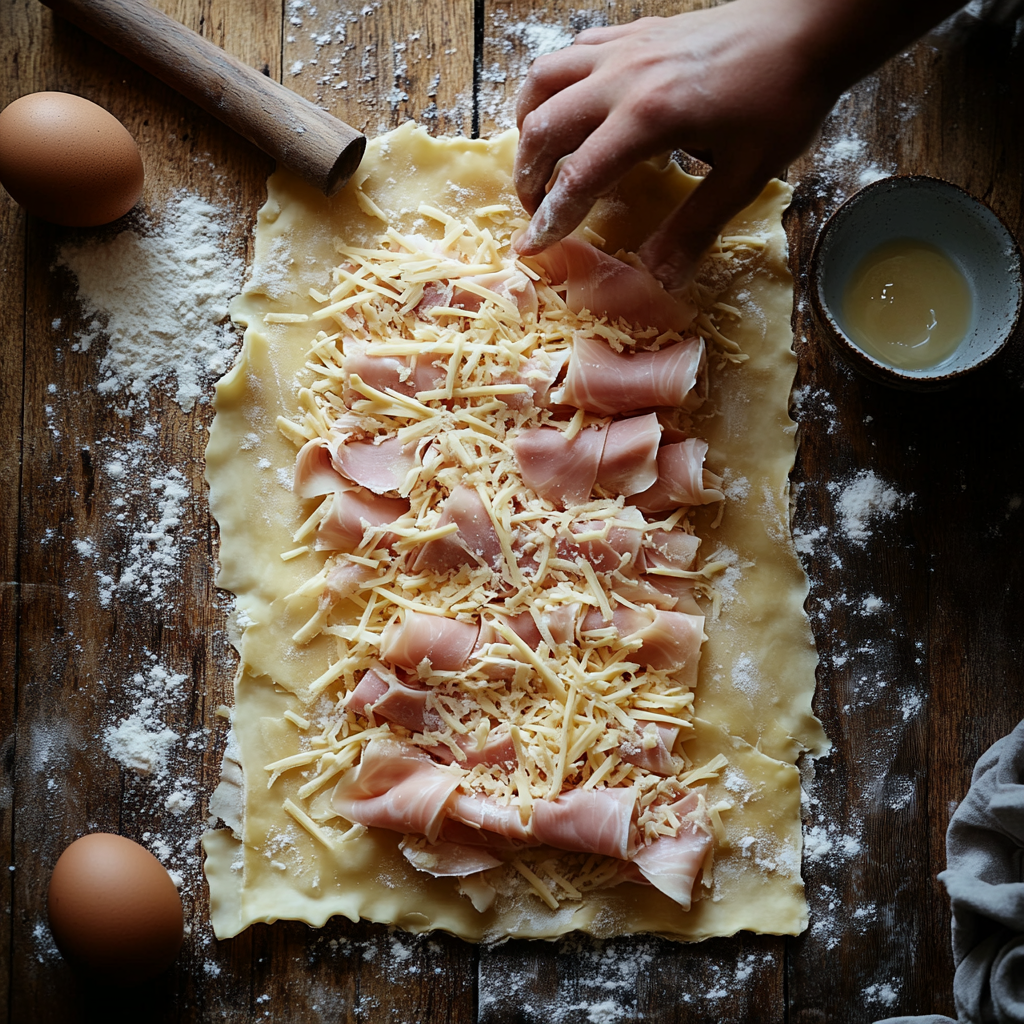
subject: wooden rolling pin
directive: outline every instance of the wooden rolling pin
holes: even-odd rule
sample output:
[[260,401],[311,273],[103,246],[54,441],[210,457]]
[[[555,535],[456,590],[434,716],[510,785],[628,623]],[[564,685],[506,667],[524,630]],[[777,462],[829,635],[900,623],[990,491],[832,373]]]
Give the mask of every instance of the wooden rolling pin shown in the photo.
[[42,0],[47,6],[169,85],[329,196],[345,185],[358,166],[366,146],[365,136],[282,85],[251,68],[165,14],[141,0]]

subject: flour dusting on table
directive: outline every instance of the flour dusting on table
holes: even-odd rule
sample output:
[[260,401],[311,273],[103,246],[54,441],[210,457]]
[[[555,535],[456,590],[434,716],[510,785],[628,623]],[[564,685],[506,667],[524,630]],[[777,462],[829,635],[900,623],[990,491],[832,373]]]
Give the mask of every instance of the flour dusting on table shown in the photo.
[[111,238],[100,234],[82,235],[82,241],[61,246],[56,263],[74,273],[85,321],[76,333],[75,351],[85,352],[101,337],[108,341],[100,362],[100,394],[128,394],[123,411],[127,415],[155,383],[176,379],[175,401],[187,412],[201,395],[201,383],[228,370],[236,344],[228,318],[228,302],[239,290],[242,274],[242,259],[227,246],[228,212],[196,195],[181,191],[171,200],[157,224],[146,218]]

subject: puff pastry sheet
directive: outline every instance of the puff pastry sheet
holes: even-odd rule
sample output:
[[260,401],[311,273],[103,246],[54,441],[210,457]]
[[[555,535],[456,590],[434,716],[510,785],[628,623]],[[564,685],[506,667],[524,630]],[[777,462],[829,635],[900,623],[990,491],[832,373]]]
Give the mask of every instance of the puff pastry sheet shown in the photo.
[[[435,139],[411,123],[370,142],[357,177],[329,200],[285,172],[273,174],[257,221],[252,275],[231,313],[246,328],[240,358],[216,388],[216,415],[206,456],[210,501],[221,531],[219,584],[236,594],[240,667],[236,680],[228,770],[210,808],[232,826],[209,832],[204,840],[214,931],[224,939],[254,923],[296,918],[319,927],[333,914],[395,925],[416,933],[440,928],[473,941],[521,937],[550,939],[576,929],[601,937],[647,931],[689,941],[747,931],[795,935],[807,926],[807,911],[800,874],[801,834],[798,758],[803,751],[821,752],[828,743],[811,710],[816,656],[803,606],[808,588],[789,536],[789,475],[795,452],[795,428],[787,409],[796,363],[791,347],[792,288],[782,216],[791,196],[789,186],[774,180],[725,232],[757,238],[756,252],[718,299],[743,313],[729,333],[750,359],[714,370],[710,400],[717,414],[704,422],[711,467],[728,467],[728,500],[722,522],[712,529],[710,511],[696,521],[705,559],[717,552],[731,563],[720,585],[724,600],[719,619],[708,621],[695,703],[696,730],[686,752],[697,765],[723,752],[730,765],[709,788],[709,799],[731,800],[710,886],[688,912],[652,888],[629,884],[588,893],[582,901],[552,911],[524,887],[501,892],[488,912],[478,913],[450,880],[420,874],[399,854],[397,834],[372,829],[346,842],[328,820],[313,834],[285,809],[303,781],[298,771],[283,772],[269,788],[265,765],[300,751],[300,732],[283,713],[304,713],[308,685],[327,670],[334,643],[324,636],[298,647],[290,637],[315,611],[315,600],[284,600],[322,565],[324,552],[282,561],[305,509],[288,487],[296,450],[277,430],[276,418],[296,413],[299,390],[313,379],[304,364],[317,324],[264,324],[265,313],[313,313],[308,287],[320,287],[337,260],[334,238],[359,246],[375,247],[383,226],[356,193],[369,197],[400,231],[409,231],[419,202],[427,201],[459,217],[491,203],[517,204],[511,177],[517,135],[511,131],[492,140]],[[611,252],[636,249],[650,228],[698,183],[675,166],[650,162],[637,168],[587,219]]]

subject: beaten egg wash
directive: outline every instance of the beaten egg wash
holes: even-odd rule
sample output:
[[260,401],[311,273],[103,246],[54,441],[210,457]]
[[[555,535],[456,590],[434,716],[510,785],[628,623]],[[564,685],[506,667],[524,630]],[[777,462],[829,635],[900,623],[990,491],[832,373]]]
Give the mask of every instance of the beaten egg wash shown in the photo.
[[906,238],[885,243],[867,254],[848,281],[843,296],[844,328],[852,340],[870,354],[889,365],[903,369],[919,369],[937,365],[950,357],[967,333],[972,315],[972,297],[967,281],[952,260],[936,247],[915,239]]

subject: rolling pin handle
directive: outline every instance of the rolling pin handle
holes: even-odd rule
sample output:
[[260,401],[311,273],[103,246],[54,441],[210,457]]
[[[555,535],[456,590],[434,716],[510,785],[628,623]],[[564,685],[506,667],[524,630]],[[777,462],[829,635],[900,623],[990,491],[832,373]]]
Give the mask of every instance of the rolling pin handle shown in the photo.
[[143,0],[41,0],[46,6],[145,69],[329,196],[345,185],[361,161],[367,143],[364,135],[274,80],[249,67]]

